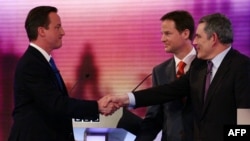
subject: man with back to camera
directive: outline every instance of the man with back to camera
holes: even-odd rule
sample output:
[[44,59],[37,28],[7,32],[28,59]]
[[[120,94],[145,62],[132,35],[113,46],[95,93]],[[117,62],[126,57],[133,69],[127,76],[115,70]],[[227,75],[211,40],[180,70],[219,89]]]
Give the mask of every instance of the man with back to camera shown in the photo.
[[30,43],[28,48],[18,62],[15,73],[14,88],[14,108],[13,115],[14,121],[8,141],[74,141],[72,123],[72,118],[86,118],[94,121],[99,118],[99,112],[105,115],[108,115],[112,113],[118,108],[112,104],[106,107],[101,107],[103,100],[94,101],[82,100],[71,98],[69,96],[62,78],[52,59],[51,54],[53,50],[58,49],[62,46],[62,38],[65,34],[61,22],[59,15],[57,13],[57,8],[50,6],[39,6],[32,9],[27,16],[25,23],[25,27]]
[[194,112],[194,129],[195,141],[223,141],[223,127],[226,125],[237,125],[237,109],[242,108],[250,109],[250,58],[244,55],[232,48],[233,36],[232,26],[230,20],[222,14],[218,13],[215,13],[202,17],[199,22],[193,43],[196,47],[197,51],[197,59],[194,60],[188,72],[177,80],[171,83],[135,92],[122,95],[107,95],[105,106],[112,102],[118,103],[122,106],[127,106],[140,107],[159,104],[186,96],[190,96],[192,105]]
[[[178,10],[167,13],[161,17],[161,29],[162,35],[161,40],[163,43],[165,48],[164,48],[167,53],[172,53],[173,57],[154,67],[152,72],[153,80],[153,86],[165,84],[170,82],[180,77],[183,73],[187,71],[196,55],[196,51],[192,45],[192,39],[194,32],[194,21],[191,15],[186,11]],[[193,118],[191,104],[188,97],[184,97],[186,98],[176,100],[166,103],[149,107],[145,117],[142,122],[140,128],[136,137],[135,141],[151,141],[155,139],[155,138],[161,129],[162,131],[161,141],[192,141],[193,137]]]

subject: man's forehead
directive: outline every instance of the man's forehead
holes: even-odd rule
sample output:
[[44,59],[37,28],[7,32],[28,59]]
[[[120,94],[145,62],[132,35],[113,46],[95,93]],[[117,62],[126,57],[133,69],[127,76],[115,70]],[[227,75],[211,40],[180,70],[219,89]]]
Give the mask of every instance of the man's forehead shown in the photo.
[[197,27],[197,29],[204,29],[206,24],[204,23],[199,23]]
[[52,12],[49,14],[50,22],[51,23],[60,24],[61,22],[60,18],[58,14],[54,12]]

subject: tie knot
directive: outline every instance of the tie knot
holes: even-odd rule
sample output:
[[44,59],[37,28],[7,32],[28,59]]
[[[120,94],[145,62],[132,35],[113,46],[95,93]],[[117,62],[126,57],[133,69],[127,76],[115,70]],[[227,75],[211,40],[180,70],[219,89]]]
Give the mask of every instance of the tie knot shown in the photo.
[[182,61],[181,60],[178,64],[178,68],[180,69],[184,69],[184,68],[186,64],[186,63]]
[[182,75],[184,74],[184,68],[186,64],[185,62],[181,61],[180,61],[177,66],[178,66],[177,72],[176,75],[177,79],[178,78]]
[[58,71],[58,70],[54,61],[52,57],[51,57],[49,61],[49,62],[51,66],[54,71]]
[[212,61],[208,60],[210,61],[207,61],[207,72],[210,73],[212,69],[213,65]]
[[49,61],[50,63],[54,63],[54,61],[52,57],[51,57]]

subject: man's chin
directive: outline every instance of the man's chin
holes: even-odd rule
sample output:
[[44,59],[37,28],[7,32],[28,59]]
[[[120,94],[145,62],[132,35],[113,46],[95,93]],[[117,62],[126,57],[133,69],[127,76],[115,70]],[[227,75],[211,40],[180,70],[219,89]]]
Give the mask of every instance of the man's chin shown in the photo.
[[201,56],[198,52],[197,54],[197,58],[202,59],[202,54]]
[[59,45],[54,48],[57,49],[58,49],[62,47],[62,45]]
[[170,52],[170,49],[166,47],[164,48],[165,52]]
[[206,60],[208,59],[204,56],[197,54],[197,58],[202,60]]

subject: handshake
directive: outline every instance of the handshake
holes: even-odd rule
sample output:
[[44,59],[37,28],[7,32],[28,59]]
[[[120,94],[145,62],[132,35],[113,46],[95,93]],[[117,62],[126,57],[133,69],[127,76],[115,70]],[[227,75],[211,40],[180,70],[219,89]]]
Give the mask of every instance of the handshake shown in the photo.
[[111,95],[107,95],[101,98],[97,101],[98,103],[99,112],[104,115],[106,116],[111,115],[117,110],[121,107],[128,106],[129,102],[129,98],[127,94],[117,95],[113,95],[109,94]]

